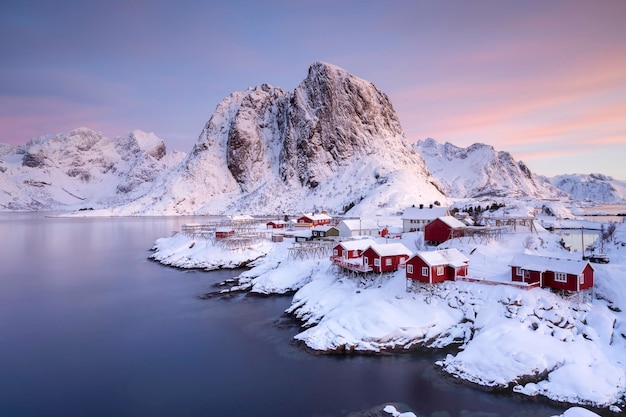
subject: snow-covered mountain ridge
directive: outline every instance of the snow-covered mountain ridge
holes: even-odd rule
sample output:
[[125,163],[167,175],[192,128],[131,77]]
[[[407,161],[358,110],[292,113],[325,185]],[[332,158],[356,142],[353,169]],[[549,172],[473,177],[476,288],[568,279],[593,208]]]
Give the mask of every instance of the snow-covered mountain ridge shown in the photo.
[[341,211],[352,206],[354,215],[363,210],[396,210],[418,202],[445,201],[445,197],[436,186],[423,160],[406,141],[396,113],[388,97],[371,83],[331,64],[317,62],[312,64],[305,79],[294,91],[290,92],[265,84],[232,94],[222,101],[206,125],[193,149],[183,163],[150,194],[127,205],[113,210],[113,214],[132,215],[180,214],[216,214],[240,212],[263,213],[289,213],[322,209]]
[[69,132],[37,138],[19,146],[1,145],[0,150],[0,210],[73,210],[89,208],[103,208],[124,203],[146,193],[155,180],[181,162],[186,154],[176,151],[168,155],[164,142],[153,134],[135,130],[128,135],[112,139],[105,137],[100,133],[86,128],[79,128]]
[[584,201],[609,204],[622,203],[626,203],[626,181],[614,179],[613,177],[595,173],[590,174],[566,174],[548,178],[552,185],[562,190],[570,195],[572,199],[579,201]]
[[532,173],[528,167],[521,161],[516,161],[510,153],[503,151],[497,151],[491,146],[484,144],[476,143],[466,148],[462,148],[447,142],[442,144],[430,138],[416,143],[413,148],[424,157],[428,168],[448,197],[459,198],[507,197],[567,198],[566,194],[552,185],[546,180]]
[[429,139],[411,145],[406,141],[397,115],[388,97],[370,82],[359,78],[332,64],[317,62],[312,64],[305,79],[291,92],[265,84],[230,94],[219,104],[202,131],[189,156],[178,152],[168,154],[162,141],[152,134],[136,131],[127,136],[112,140],[84,127],[64,134],[40,137],[18,147],[0,144],[0,210],[74,210],[87,207],[96,209],[92,215],[147,215],[252,213],[259,214],[293,213],[323,209],[340,212],[351,208],[350,214],[392,213],[414,204],[447,203],[452,198],[511,198],[528,197],[540,199],[575,199],[602,203],[624,201],[626,183],[595,174],[591,176],[561,176],[551,180],[533,174],[523,162],[515,160],[510,154],[479,143],[465,148]]

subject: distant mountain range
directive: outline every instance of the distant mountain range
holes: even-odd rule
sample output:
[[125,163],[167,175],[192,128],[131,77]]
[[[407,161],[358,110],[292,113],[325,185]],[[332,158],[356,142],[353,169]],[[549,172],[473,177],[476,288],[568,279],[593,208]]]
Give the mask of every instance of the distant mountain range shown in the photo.
[[41,137],[19,146],[0,145],[0,209],[5,211],[16,210],[74,210],[90,207],[108,207],[123,204],[149,192],[155,180],[181,163],[186,154],[179,152],[167,153],[165,143],[153,134],[134,131],[127,136],[110,139],[95,131],[85,128],[80,128],[66,133]]
[[229,213],[281,214],[324,209],[340,212],[350,209],[351,214],[395,212],[413,204],[440,202],[444,204],[455,198],[520,197],[587,200],[612,203],[625,201],[626,182],[595,174],[588,176],[561,176],[550,179],[537,176],[507,153],[481,143],[463,148],[429,139],[411,145],[406,141],[396,113],[387,96],[372,84],[328,63],[315,62],[302,82],[292,93],[266,84],[231,94],[219,104],[188,156],[178,151],[168,153],[164,142],[152,134],[136,131],[124,137],[109,139],[90,129],[82,128],[66,133],[38,138],[17,147],[0,144],[0,210],[105,210],[99,214],[120,215],[222,214]]
[[595,173],[590,174],[574,174],[560,175],[550,178],[546,178],[551,184],[567,193],[573,199],[578,201],[597,202],[611,204],[622,203],[626,202],[626,181],[614,179],[613,177]]

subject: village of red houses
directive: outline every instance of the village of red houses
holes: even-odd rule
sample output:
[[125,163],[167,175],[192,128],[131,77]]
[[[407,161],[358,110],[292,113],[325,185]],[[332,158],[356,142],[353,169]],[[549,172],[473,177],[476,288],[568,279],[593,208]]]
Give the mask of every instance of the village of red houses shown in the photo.
[[[588,260],[532,255],[521,253],[510,260],[510,281],[492,280],[470,274],[469,258],[455,248],[439,248],[442,243],[455,239],[468,239],[478,244],[500,239],[503,233],[536,231],[536,220],[531,216],[503,216],[483,219],[486,224],[477,227],[466,213],[452,215],[447,207],[420,204],[405,209],[400,217],[401,223],[393,226],[377,220],[361,218],[336,218],[325,213],[305,213],[293,220],[283,219],[273,219],[265,222],[265,231],[259,231],[259,222],[250,216],[236,216],[218,224],[188,224],[183,227],[184,232],[206,237],[228,249],[244,249],[256,242],[269,239],[274,242],[281,242],[285,239],[293,239],[294,243],[288,250],[291,257],[295,259],[330,256],[330,260],[340,273],[366,280],[373,275],[393,272],[403,269],[406,275],[408,292],[415,284],[434,284],[444,281],[467,281],[495,285],[508,285],[528,289],[538,287],[570,292],[588,292],[594,288],[594,269]],[[424,250],[411,251],[400,239],[406,233],[412,233],[424,240],[416,244]]]
[[[336,217],[324,212],[277,218],[234,216],[207,223],[188,223],[171,236],[156,240],[151,257],[164,264],[184,268],[214,269],[248,267],[239,271],[237,277],[220,283],[210,297],[242,293],[270,295],[293,293],[290,307],[284,311],[302,322],[302,329],[293,338],[319,352],[377,352],[388,350],[457,348],[436,362],[443,372],[490,389],[509,389],[528,396],[544,396],[557,401],[621,410],[626,386],[626,286],[624,275],[626,239],[626,223],[618,224],[604,249],[595,242],[593,252],[581,242],[588,254],[610,256],[610,264],[592,263],[580,248],[569,252],[561,231],[566,225],[573,229],[592,226],[590,220],[560,218],[543,210],[549,204],[551,212],[562,209],[559,202],[543,202],[540,208],[524,202],[511,202],[505,207],[497,204],[482,210],[450,209],[434,204],[416,204],[396,214],[365,217]],[[598,229],[587,239],[596,240]]]

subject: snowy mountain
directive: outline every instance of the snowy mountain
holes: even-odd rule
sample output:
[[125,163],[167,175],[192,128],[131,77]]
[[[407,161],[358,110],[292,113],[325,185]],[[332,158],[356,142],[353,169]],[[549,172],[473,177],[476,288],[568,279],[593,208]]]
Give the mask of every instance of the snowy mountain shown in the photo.
[[484,144],[477,143],[465,148],[458,147],[447,142],[442,144],[430,138],[414,144],[414,148],[425,160],[428,168],[448,197],[458,198],[503,197],[568,198],[564,192],[552,186],[547,180],[533,174],[523,162],[515,160],[509,152],[497,151],[491,146]]
[[99,133],[84,127],[65,133],[40,137],[20,146],[0,145],[0,210],[68,210],[84,208],[103,208],[127,202],[147,192],[155,180],[181,162],[185,154],[176,151],[168,155],[164,142],[153,134],[134,130],[128,136],[110,139]]
[[554,177],[548,178],[552,185],[562,190],[570,195],[575,200],[607,204],[622,203],[626,203],[626,181],[617,180],[612,177],[601,174],[594,173],[589,175],[581,174],[573,174],[559,175]]
[[204,128],[196,144],[184,162],[147,195],[123,207],[114,209],[112,214],[135,215],[178,214],[214,214],[239,212],[262,213],[289,213],[322,209],[341,211],[354,206],[351,213],[357,214],[364,210],[396,210],[420,202],[445,201],[445,197],[436,186],[422,158],[407,143],[395,111],[387,96],[372,84],[330,64],[317,62],[312,64],[304,81],[291,93],[265,84],[243,91],[233,93],[222,101]]

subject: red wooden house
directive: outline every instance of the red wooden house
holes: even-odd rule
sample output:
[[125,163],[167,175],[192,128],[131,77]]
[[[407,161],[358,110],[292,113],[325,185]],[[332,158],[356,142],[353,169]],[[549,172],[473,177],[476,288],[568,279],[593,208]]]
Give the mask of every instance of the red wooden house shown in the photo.
[[360,258],[365,250],[375,242],[370,239],[363,239],[359,240],[344,241],[340,243],[333,248],[333,254],[331,258],[338,258],[351,259]]
[[331,223],[332,217],[328,216],[329,215],[323,213],[319,214],[315,214],[307,213],[297,219],[296,227],[312,227],[322,225],[328,225]]
[[594,283],[594,269],[588,261],[567,259],[521,254],[514,257],[509,266],[511,267],[511,276],[513,281],[531,283],[539,283],[541,287],[572,291],[579,291],[588,289],[593,287]]
[[406,262],[406,278],[426,283],[435,283],[450,280],[454,281],[457,276],[467,276],[469,259],[455,248],[442,250],[418,252]]
[[389,272],[396,271],[400,265],[405,263],[407,259],[412,255],[409,249],[401,243],[388,243],[386,244],[373,244],[363,252],[363,264],[368,266],[375,272]]
[[288,224],[288,222],[281,220],[273,220],[275,221],[270,221],[266,223],[266,227],[269,229],[279,229],[286,228]]
[[453,216],[443,216],[435,219],[426,225],[424,229],[424,241],[430,244],[437,245],[451,239],[464,236],[465,224],[461,222]]
[[233,228],[229,227],[220,227],[216,229],[215,236],[218,239],[222,239],[227,238],[234,235],[235,234],[235,230]]

